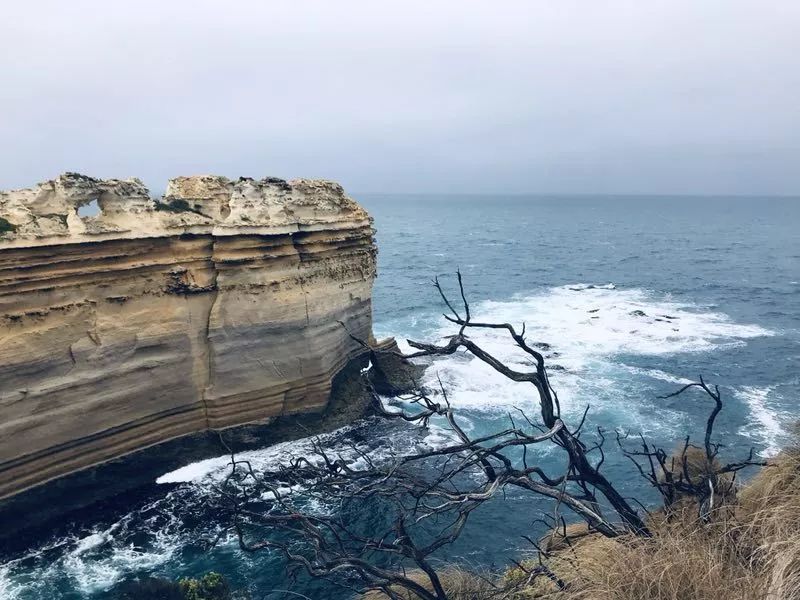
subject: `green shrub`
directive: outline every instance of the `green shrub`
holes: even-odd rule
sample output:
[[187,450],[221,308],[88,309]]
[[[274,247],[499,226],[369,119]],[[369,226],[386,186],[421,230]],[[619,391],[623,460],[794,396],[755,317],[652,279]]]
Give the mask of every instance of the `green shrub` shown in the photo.
[[210,572],[198,579],[192,578],[185,578],[180,580],[179,584],[185,600],[231,600],[232,596],[231,591],[227,583],[219,573],[214,572]]
[[250,598],[247,594],[234,596],[223,576],[215,572],[210,572],[198,578],[183,578],[176,582],[169,579],[157,577],[146,577],[124,581],[118,584],[108,592],[100,597],[104,600],[235,600],[235,598]]

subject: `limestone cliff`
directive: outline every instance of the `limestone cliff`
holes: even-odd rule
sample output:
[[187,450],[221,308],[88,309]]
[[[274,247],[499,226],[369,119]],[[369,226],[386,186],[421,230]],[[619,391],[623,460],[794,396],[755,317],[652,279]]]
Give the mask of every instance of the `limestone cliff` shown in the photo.
[[[30,189],[0,193],[0,499],[52,479],[193,432],[268,421],[279,416],[318,410],[327,404],[332,378],[363,349],[348,334],[371,340],[371,290],[375,272],[375,249],[371,217],[335,183],[324,181],[203,177],[181,177],[170,181],[164,197],[154,201],[140,180],[101,180],[69,173]],[[99,213],[80,217],[79,208],[96,202]]]

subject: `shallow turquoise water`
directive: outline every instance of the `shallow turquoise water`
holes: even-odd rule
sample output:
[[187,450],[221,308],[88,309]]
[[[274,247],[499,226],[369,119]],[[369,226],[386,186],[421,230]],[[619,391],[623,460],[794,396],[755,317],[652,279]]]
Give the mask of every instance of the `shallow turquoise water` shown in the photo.
[[[561,396],[566,418],[576,420],[589,403],[592,424],[644,433],[664,446],[701,431],[708,408],[700,395],[664,401],[656,398],[700,374],[722,386],[726,404],[716,430],[729,447],[753,445],[764,456],[775,452],[786,439],[786,426],[800,415],[800,234],[800,199],[627,197],[364,196],[358,198],[374,215],[380,252],[374,299],[375,334],[429,340],[448,333],[431,279],[461,268],[474,313],[484,318],[527,324],[530,339],[550,344],[553,382]],[[208,483],[224,469],[225,459],[195,465],[167,478],[182,484],[163,484],[137,498],[83,516],[50,539],[35,540],[30,548],[6,554],[0,572],[0,598],[39,599],[92,598],[127,576],[149,573],[175,577],[220,569],[236,584],[251,588],[255,598],[284,598],[282,564],[268,556],[243,557],[231,542],[207,551],[201,542],[212,533],[204,511]],[[530,393],[465,356],[437,360],[426,372],[426,378],[440,377],[472,430],[479,433],[504,424],[512,407],[535,409]],[[530,532],[539,502],[513,494],[477,510],[460,541],[447,551],[447,558],[486,566],[502,564],[527,546],[519,535]],[[343,436],[379,453],[394,444],[409,444],[409,432],[373,419],[327,439],[334,447]],[[608,457],[607,473],[628,493],[641,495],[642,485],[615,454]],[[303,441],[249,454],[266,467],[301,450]],[[303,580],[292,589],[314,598],[342,598],[342,590]],[[508,361],[519,360],[507,343],[484,334],[479,341]],[[442,430],[416,432],[414,444],[440,444]]]

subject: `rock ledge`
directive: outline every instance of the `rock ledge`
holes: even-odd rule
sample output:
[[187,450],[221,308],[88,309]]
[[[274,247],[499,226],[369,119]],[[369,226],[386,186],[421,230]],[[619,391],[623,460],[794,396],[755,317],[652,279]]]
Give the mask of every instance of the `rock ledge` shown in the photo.
[[[165,195],[158,199],[151,198],[147,189],[139,179],[96,179],[75,173],[66,173],[28,189],[0,192],[0,223],[8,224],[0,229],[0,247],[16,247],[28,245],[75,243],[110,239],[156,237],[178,233],[212,233],[216,235],[237,235],[241,233],[311,230],[369,223],[369,216],[356,202],[346,196],[341,186],[331,181],[299,179],[288,182],[277,178],[231,180],[218,176],[179,177],[169,181]],[[80,216],[79,209],[96,203],[95,214]]]

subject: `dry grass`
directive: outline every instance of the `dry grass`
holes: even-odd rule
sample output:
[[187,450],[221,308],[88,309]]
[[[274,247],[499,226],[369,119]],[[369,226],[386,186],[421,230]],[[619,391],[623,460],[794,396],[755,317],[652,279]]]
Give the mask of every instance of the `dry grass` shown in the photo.
[[[562,592],[548,579],[541,577],[514,596],[519,599],[548,598],[570,600],[746,600],[766,598],[767,583],[758,571],[750,568],[747,558],[740,555],[733,526],[723,523],[709,525],[695,521],[688,510],[682,518],[657,524],[653,539],[631,538],[608,539],[596,534],[575,539],[566,549],[557,550],[545,563],[567,586]],[[509,584],[518,581],[523,575],[518,568],[507,573]]]
[[548,534],[539,540],[540,547],[546,552],[550,553],[565,550],[575,545],[578,540],[594,534],[585,522],[578,522],[567,525],[563,528],[554,529]]
[[740,559],[733,539],[726,535],[724,526],[708,529],[705,525],[688,523],[664,525],[650,540],[638,539],[604,540],[597,537],[585,539],[576,554],[574,572],[565,574],[569,590],[562,595],[570,598],[592,600],[632,600],[636,599],[663,600],[752,600],[765,597],[763,580]]
[[[788,448],[734,495],[731,481],[721,481],[720,504],[710,523],[699,521],[697,507],[686,501],[679,503],[667,519],[662,512],[649,521],[654,534],[652,539],[625,538],[609,540],[596,535],[578,538],[567,549],[556,552],[550,559],[550,566],[567,584],[565,591],[557,591],[552,584],[547,590],[537,589],[530,597],[547,597],[582,600],[800,600],[800,448]],[[701,452],[687,454],[688,470],[691,478],[704,472],[710,467]]]
[[750,557],[753,568],[762,572],[768,581],[767,598],[800,598],[800,448],[794,447],[785,451],[764,468],[740,492],[736,516],[740,524],[740,542]]
[[[488,579],[458,567],[453,566],[436,572],[447,594],[449,600],[499,600],[507,597],[494,585]],[[431,587],[427,575],[420,570],[409,571],[407,576],[430,591]],[[372,591],[361,596],[362,600],[385,600],[389,597],[381,591]],[[402,589],[395,589],[396,593],[405,600],[418,600],[418,595]]]

